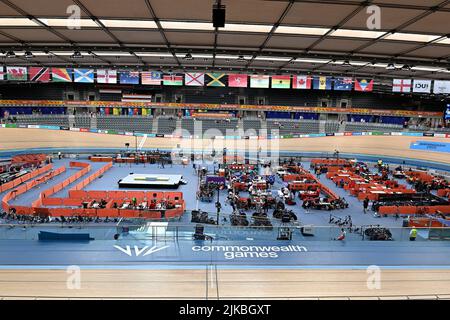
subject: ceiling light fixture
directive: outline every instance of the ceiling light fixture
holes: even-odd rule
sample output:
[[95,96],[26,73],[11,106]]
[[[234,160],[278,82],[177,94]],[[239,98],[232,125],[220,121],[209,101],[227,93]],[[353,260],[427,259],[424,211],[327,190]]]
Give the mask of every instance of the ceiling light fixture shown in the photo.
[[14,52],[13,51],[9,51],[6,53],[6,57],[9,58],[14,58],[16,56]]
[[239,55],[237,60],[240,61],[245,62],[246,60],[243,55]]
[[74,51],[74,52],[71,56],[72,59],[79,59],[83,58],[83,55],[78,51]]
[[386,70],[396,70],[396,68],[394,64],[393,63],[389,63],[386,68]]
[[34,57],[33,53],[30,51],[25,51],[24,56],[26,59],[30,59]]
[[194,59],[192,55],[193,54],[187,53],[184,57],[183,59],[188,60],[193,60]]
[[411,70],[411,66],[405,64],[402,68],[402,70],[406,71],[410,71]]

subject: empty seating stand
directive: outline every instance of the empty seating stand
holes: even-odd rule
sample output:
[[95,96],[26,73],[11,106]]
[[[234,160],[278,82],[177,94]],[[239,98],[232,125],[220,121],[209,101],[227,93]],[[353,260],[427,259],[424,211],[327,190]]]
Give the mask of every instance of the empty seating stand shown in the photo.
[[142,133],[152,133],[153,117],[137,116],[116,116],[98,115],[97,118],[97,128],[105,130],[115,130],[119,131],[132,132],[134,131]]
[[325,132],[328,133],[335,133],[339,132],[339,126],[340,126],[339,122],[333,121],[327,121],[325,125]]
[[176,125],[177,121],[176,118],[159,118],[158,121],[158,133],[163,134],[170,134],[174,133],[176,129]]
[[38,125],[64,126],[69,126],[69,120],[67,115],[14,115],[16,116],[12,116],[16,119],[16,124]]
[[373,123],[355,122],[347,122],[346,125],[346,129],[344,129],[348,132],[369,132],[373,131],[378,132],[398,132],[403,131],[403,127],[398,125],[388,124]]
[[243,125],[244,133],[246,136],[249,135],[259,135],[261,128],[261,120],[258,119],[254,120],[245,120],[244,118]]
[[90,128],[90,121],[91,117],[88,115],[76,115],[74,119],[75,121],[75,127],[80,128]]
[[320,128],[319,127],[319,121],[311,120],[268,120],[267,123],[268,135],[277,135],[276,132],[278,131],[280,135],[303,134],[319,133]]

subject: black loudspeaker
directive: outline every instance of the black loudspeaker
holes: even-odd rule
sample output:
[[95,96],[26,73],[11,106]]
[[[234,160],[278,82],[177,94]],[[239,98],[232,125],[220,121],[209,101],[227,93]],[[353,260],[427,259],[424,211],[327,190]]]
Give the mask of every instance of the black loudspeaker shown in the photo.
[[212,17],[213,21],[213,26],[216,28],[221,27],[225,27],[225,6],[221,5],[219,6],[214,4],[213,9]]

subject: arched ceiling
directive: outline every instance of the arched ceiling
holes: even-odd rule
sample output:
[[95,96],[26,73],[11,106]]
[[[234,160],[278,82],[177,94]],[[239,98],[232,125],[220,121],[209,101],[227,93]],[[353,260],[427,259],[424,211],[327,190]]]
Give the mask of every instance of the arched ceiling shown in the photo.
[[[383,78],[406,77],[437,79],[450,79],[450,0],[377,0],[369,1],[347,0],[320,1],[308,0],[222,0],[221,4],[226,6],[226,27],[214,29],[211,22],[214,0],[0,0],[0,63],[8,65],[81,66],[174,70],[214,70],[248,72],[287,73],[308,72],[319,74],[366,76]],[[367,26],[367,7],[375,5],[381,9],[381,29],[369,30]],[[81,12],[80,29],[67,28],[72,7],[77,6]],[[82,59],[74,59],[70,56],[77,50],[83,55]],[[34,56],[27,58],[23,55],[29,50]],[[193,59],[184,58],[188,52]],[[396,68],[385,68],[392,63]],[[7,55],[12,50],[16,56]]]

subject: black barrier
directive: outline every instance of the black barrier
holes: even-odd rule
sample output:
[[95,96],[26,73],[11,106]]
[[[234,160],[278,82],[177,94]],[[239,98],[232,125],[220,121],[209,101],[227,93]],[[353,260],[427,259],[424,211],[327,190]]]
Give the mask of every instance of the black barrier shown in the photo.
[[336,134],[332,133],[326,133],[326,136],[333,136]]
[[434,133],[423,133],[423,136],[428,137],[434,137]]
[[156,137],[164,137],[164,134],[156,134]]
[[65,126],[60,126],[60,130],[70,130],[70,128]]

